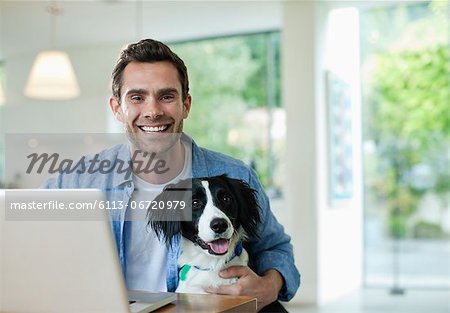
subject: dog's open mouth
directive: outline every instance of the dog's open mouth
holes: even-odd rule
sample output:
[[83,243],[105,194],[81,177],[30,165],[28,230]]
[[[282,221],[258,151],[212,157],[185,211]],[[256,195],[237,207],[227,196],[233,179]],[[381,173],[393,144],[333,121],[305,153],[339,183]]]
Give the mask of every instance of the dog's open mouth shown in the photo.
[[225,239],[219,239],[207,243],[208,247],[208,251],[210,254],[221,255],[222,255],[228,252],[229,244],[229,240]]
[[194,236],[194,242],[195,242],[203,249],[208,250],[209,253],[215,255],[222,255],[228,252],[229,246],[229,239],[220,239],[209,242],[207,242],[203,241],[200,237],[196,236]]

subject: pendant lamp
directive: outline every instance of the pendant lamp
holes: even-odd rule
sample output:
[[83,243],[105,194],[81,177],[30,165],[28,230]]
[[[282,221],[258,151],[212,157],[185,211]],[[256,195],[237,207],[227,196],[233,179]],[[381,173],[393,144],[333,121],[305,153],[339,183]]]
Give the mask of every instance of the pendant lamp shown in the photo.
[[[24,92],[27,97],[45,100],[66,100],[75,98],[79,96],[80,91],[74,71],[69,57],[66,52],[57,50],[48,50],[39,53],[36,57],[29,76]],[[55,4],[51,4],[48,8],[48,12],[51,14],[52,22],[51,28],[52,34],[51,36],[52,46],[54,42],[55,22],[56,15],[62,14],[62,9]]]

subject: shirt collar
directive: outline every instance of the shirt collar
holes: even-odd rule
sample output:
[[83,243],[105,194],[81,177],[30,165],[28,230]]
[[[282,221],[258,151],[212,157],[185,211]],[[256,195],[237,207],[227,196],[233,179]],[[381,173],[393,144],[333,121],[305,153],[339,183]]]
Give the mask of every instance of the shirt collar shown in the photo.
[[192,138],[187,135],[183,133],[182,138],[187,138],[192,144],[192,173],[193,177],[205,177],[209,176],[209,173],[206,160],[204,154],[203,150],[198,146]]
[[[192,144],[192,173],[193,177],[208,177],[208,170],[204,154],[202,150],[195,142],[191,137],[184,133],[181,134],[181,140]],[[131,159],[131,155],[130,148],[128,144],[123,144],[119,149],[117,155],[116,162],[121,161],[125,162],[125,166],[130,166]],[[127,175],[126,171],[119,172],[118,170],[113,177],[113,186],[116,187],[128,183],[132,183],[132,175]],[[118,166],[117,162],[115,166]]]

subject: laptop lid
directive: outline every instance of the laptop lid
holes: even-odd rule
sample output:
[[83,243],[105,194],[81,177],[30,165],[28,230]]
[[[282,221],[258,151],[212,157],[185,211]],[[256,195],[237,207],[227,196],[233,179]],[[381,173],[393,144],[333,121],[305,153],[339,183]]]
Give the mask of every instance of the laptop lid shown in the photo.
[[[73,204],[81,207],[80,203],[91,204],[103,201],[103,194],[98,190],[0,190],[0,312],[129,312],[128,298],[119,261],[106,210],[72,209],[63,207]],[[159,306],[175,300],[173,295]],[[139,311],[150,312],[139,305]]]

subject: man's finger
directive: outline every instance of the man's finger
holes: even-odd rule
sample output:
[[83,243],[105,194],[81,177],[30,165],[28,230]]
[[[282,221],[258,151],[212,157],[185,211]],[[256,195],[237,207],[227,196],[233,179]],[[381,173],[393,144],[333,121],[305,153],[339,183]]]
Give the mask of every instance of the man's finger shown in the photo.
[[206,292],[218,294],[229,295],[240,295],[242,289],[239,285],[235,284],[224,284],[226,285],[222,285],[216,288],[209,287],[205,289]]
[[204,289],[205,292],[210,293],[216,294],[217,293],[217,289],[219,288],[208,287]]
[[243,266],[233,266],[223,270],[219,272],[220,277],[225,278],[234,278],[234,277],[238,278],[246,274],[248,272],[246,271],[247,267]]

